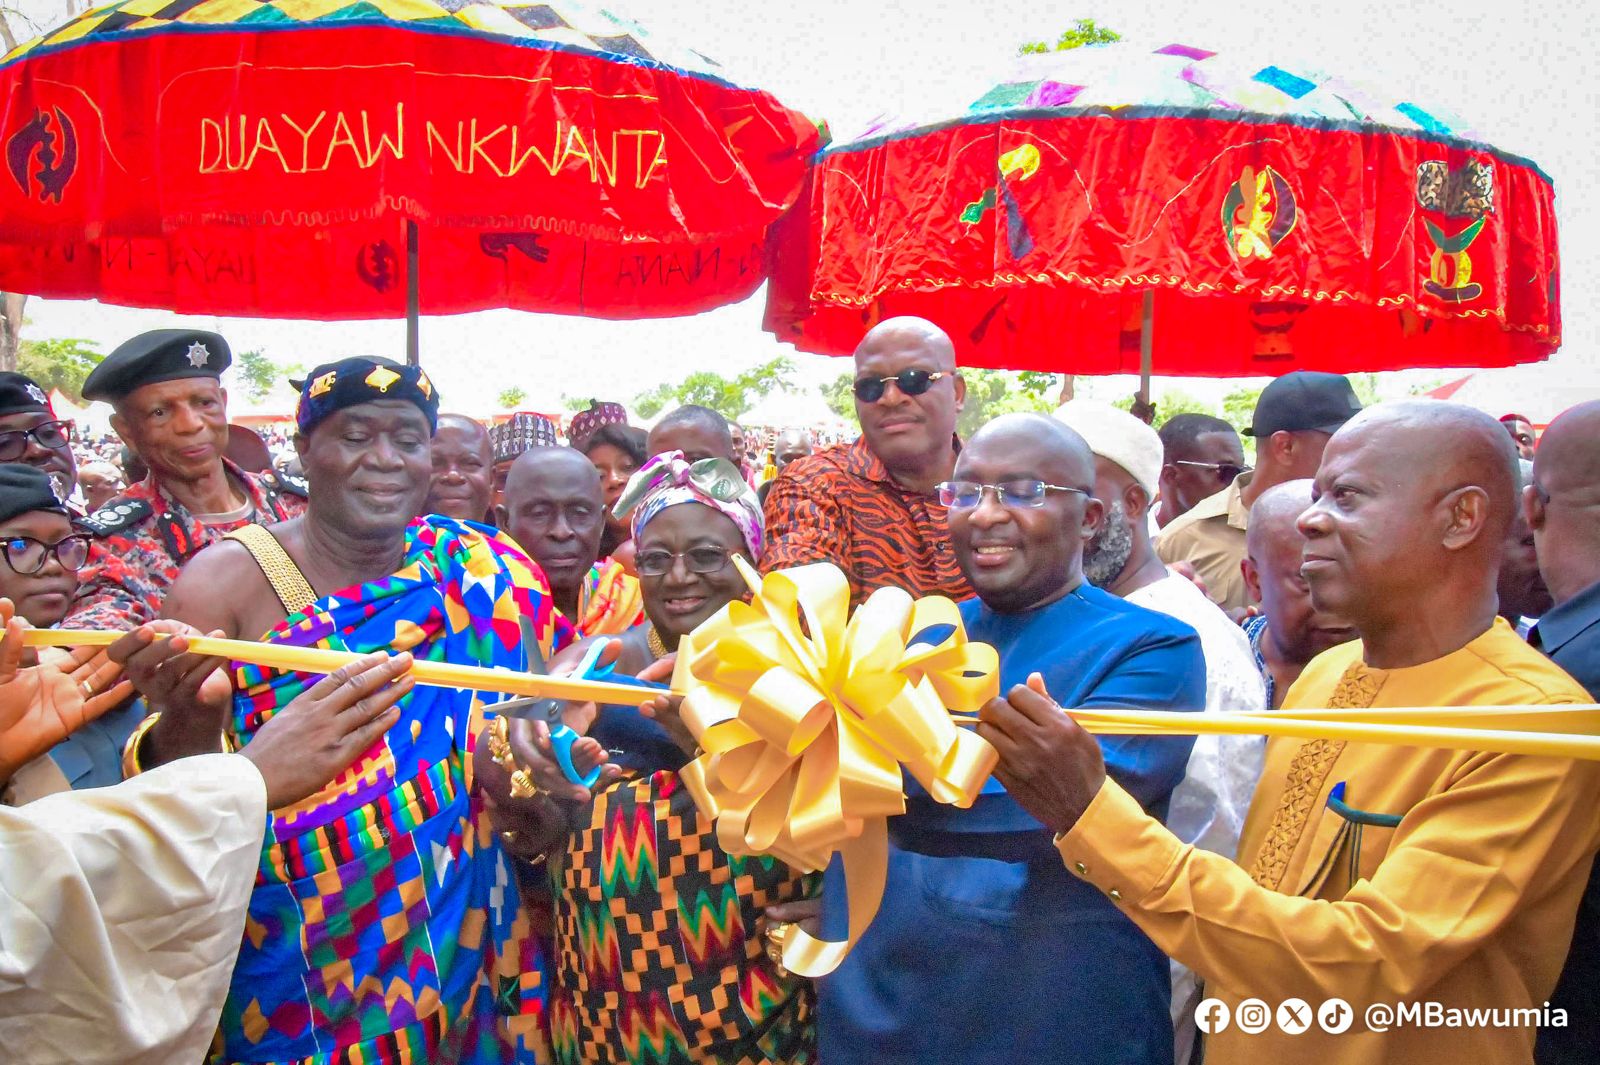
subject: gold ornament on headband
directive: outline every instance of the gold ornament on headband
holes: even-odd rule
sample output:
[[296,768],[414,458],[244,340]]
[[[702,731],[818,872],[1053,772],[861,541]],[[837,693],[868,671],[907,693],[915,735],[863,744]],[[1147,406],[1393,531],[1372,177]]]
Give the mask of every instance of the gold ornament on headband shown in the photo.
[[733,560],[754,590],[752,603],[732,602],[680,642],[672,688],[686,693],[680,715],[705,752],[679,774],[704,813],[715,820],[719,844],[731,855],[774,855],[801,871],[821,870],[836,852],[844,859],[850,929],[845,941],[818,941],[793,924],[783,931],[782,964],[792,972],[815,977],[832,972],[869,925],[881,903],[887,875],[887,817],[905,812],[902,766],[940,803],[971,806],[998,759],[991,745],[952,722],[950,712],[973,713],[998,692],[996,651],[984,644],[968,643],[956,604],[940,596],[916,600],[899,589],[879,589],[850,618],[849,585],[840,569],[824,562],[758,576],[737,556]]

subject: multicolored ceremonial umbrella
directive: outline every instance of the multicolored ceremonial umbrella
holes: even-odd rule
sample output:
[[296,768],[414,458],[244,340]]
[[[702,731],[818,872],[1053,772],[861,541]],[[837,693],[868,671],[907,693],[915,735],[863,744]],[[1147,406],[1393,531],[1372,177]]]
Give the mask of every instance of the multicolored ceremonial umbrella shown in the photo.
[[965,365],[1092,374],[1272,375],[1303,368],[1346,371],[1426,366],[1500,365],[1546,358],[1561,344],[1553,183],[1533,163],[1484,144],[1448,118],[1409,102],[1388,100],[1322,75],[1175,44],[1157,49],[1115,43],[1021,58],[1010,78],[831,144],[814,170],[809,211],[797,210],[774,231],[788,243],[770,285],[767,327],[802,350],[847,355],[874,321],[903,313],[929,317],[953,333]]
[[500,307],[627,318],[691,313],[746,297],[763,281],[765,230],[796,199],[819,138],[814,125],[767,94],[728,81],[710,59],[659,40],[612,14],[578,4],[477,0],[122,0],[87,12],[1,60],[0,290],[225,315],[368,319]]

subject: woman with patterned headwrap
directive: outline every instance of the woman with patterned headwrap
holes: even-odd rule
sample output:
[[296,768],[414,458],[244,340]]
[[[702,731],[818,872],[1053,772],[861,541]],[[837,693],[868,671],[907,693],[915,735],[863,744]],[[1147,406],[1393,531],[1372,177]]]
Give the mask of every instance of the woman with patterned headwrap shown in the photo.
[[[815,1059],[814,997],[810,982],[785,972],[768,954],[766,908],[805,899],[819,886],[773,858],[731,858],[717,845],[713,823],[702,815],[676,774],[692,757],[692,744],[682,732],[625,707],[569,707],[567,719],[599,744],[580,741],[580,752],[595,761],[604,747],[613,759],[587,807],[590,791],[567,782],[523,722],[490,733],[478,748],[480,779],[505,781],[514,761],[529,768],[543,793],[520,801],[497,793],[503,827],[543,837],[551,852],[550,878],[555,898],[555,969],[550,1001],[551,1038],[558,1063],[807,1063]],[[730,556],[759,559],[763,532],[760,506],[736,469],[720,458],[689,464],[673,451],[652,460],[634,476],[617,507],[631,517],[647,621],[616,638],[618,673],[658,677],[681,637],[746,592]],[[555,660],[557,665],[583,654],[582,642]]]

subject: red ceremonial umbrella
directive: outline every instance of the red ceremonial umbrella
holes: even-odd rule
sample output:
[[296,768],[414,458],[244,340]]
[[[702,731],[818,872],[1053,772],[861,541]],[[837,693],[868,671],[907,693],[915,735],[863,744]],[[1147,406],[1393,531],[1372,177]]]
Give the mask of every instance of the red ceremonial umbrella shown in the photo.
[[880,318],[908,314],[931,318],[951,332],[966,365],[1097,374],[1151,371],[1179,375],[1274,375],[1298,368],[1350,371],[1424,366],[1501,365],[1545,358],[1561,343],[1552,182],[1534,164],[1462,135],[1451,121],[1406,101],[1386,101],[1321,75],[1173,44],[1154,52],[1119,43],[1022,58],[1011,78],[918,118],[884,123],[826,149],[813,173],[809,204],[779,225],[788,245],[769,286],[768,329],[803,350],[845,355]]
[[689,313],[742,299],[763,281],[766,228],[797,196],[818,138],[814,125],[764,93],[732,83],[700,54],[666,44],[608,13],[577,4],[433,0],[123,0],[87,12],[1,60],[0,289],[208,314],[343,319],[458,312],[495,307],[629,318]]

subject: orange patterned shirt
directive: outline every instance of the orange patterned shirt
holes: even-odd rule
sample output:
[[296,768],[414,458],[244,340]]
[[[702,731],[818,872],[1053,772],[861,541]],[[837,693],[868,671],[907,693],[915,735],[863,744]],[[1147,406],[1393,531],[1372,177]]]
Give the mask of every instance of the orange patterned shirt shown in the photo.
[[788,464],[773,482],[765,503],[766,548],[759,567],[764,571],[821,561],[836,563],[848,575],[854,607],[879,587],[900,587],[916,597],[939,594],[961,602],[974,594],[958,565],[950,540],[945,509],[934,496],[907,491],[896,483],[861,438],[851,445],[840,444]]

